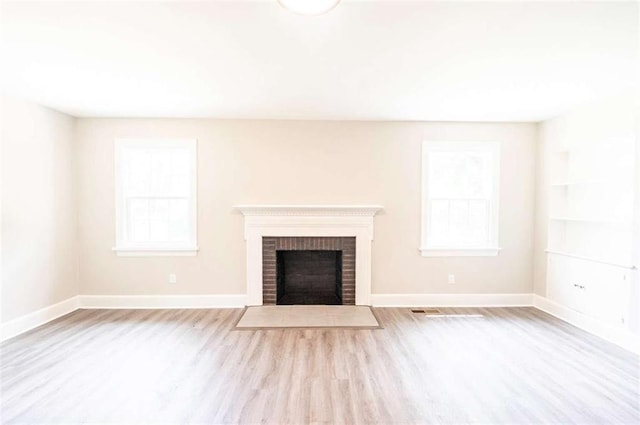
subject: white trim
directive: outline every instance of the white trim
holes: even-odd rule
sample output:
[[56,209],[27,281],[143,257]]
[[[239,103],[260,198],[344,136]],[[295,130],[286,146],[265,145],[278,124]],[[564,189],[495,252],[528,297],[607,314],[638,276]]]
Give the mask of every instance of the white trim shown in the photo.
[[533,293],[510,294],[494,293],[492,294],[371,294],[372,305],[378,307],[426,307],[430,306],[449,307],[508,307],[533,306]]
[[[176,256],[197,255],[197,200],[198,196],[197,173],[197,139],[185,138],[116,138],[114,142],[115,218],[116,243],[113,249],[118,256]],[[147,244],[140,246],[126,240],[126,227],[124,221],[124,200],[121,167],[121,157],[125,148],[142,148],[186,148],[190,151],[191,161],[190,194],[189,207],[191,216],[189,234],[188,248],[184,249],[185,242],[178,243],[166,242]]]
[[356,237],[356,277],[355,300],[356,305],[371,305],[371,242],[373,238],[374,215],[383,208],[377,205],[311,205],[307,206],[297,205],[239,205],[234,207],[245,215],[247,297],[247,305],[263,305],[262,250],[262,237]]
[[534,295],[533,299],[534,307],[581,329],[622,347],[632,352],[640,354],[640,336],[622,328],[605,324],[598,320],[559,304],[545,297]]
[[117,247],[111,249],[115,251],[117,256],[130,257],[143,257],[166,256],[196,256],[199,250],[199,247],[179,248],[139,248]]
[[[473,251],[475,248],[462,246],[445,250],[429,245],[428,232],[430,225],[428,186],[428,167],[429,153],[436,152],[468,151],[487,152],[491,153],[493,162],[492,179],[492,193],[490,205],[487,245],[498,247],[499,241],[500,182],[501,164],[501,143],[497,141],[432,141],[426,140],[422,142],[421,177],[421,252],[423,256],[449,256],[447,251],[456,251],[450,256],[494,256],[498,254],[477,254],[463,253]],[[425,255],[426,250],[440,251],[436,254]]]
[[74,311],[79,308],[79,302],[78,295],[19,317],[3,323],[0,328],[0,341],[4,341],[11,338],[33,329]]
[[79,296],[80,302],[80,308],[87,309],[186,309],[209,308],[241,308],[246,306],[246,295],[242,294],[235,294],[225,295],[220,295],[83,295]]
[[420,248],[421,255],[425,257],[455,257],[474,256],[478,257],[483,256],[497,256],[499,252],[502,248],[496,247],[485,247],[483,248],[470,248],[460,249],[454,248],[450,249],[444,248]]

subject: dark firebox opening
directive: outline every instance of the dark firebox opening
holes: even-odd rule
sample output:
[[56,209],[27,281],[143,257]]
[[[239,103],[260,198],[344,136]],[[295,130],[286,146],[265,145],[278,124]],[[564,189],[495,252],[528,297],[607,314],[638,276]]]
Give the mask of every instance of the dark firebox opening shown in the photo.
[[281,305],[342,305],[342,251],[296,250],[277,250],[276,255],[276,271],[277,299],[276,304]]

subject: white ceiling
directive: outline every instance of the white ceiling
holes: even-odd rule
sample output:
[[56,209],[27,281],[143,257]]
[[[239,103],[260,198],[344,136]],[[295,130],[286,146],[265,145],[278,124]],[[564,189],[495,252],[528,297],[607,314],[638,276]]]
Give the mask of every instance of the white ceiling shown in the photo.
[[326,16],[302,17],[282,9],[275,1],[235,1],[195,2],[2,2],[1,28],[2,90],[7,94],[23,97],[76,116],[145,116],[245,118],[485,121],[536,121],[553,116],[577,104],[632,89],[637,75],[638,31],[638,4],[634,2],[521,2],[345,1]]

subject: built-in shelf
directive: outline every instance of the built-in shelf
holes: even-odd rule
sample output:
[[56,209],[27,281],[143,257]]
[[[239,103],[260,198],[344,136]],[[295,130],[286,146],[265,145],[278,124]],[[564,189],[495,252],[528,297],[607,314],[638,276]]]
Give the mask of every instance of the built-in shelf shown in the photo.
[[554,187],[565,187],[574,186],[585,185],[601,183],[603,182],[596,180],[577,180],[575,181],[567,181],[563,182],[553,183],[549,186]]
[[547,240],[546,247],[545,296],[549,301],[598,328],[624,333],[629,330],[634,311],[629,300],[636,282],[635,275],[640,267],[635,251],[635,229],[633,220],[638,213],[634,208],[637,186],[637,159],[632,116],[626,106],[613,112],[607,108],[607,113],[581,112],[561,118],[546,142],[543,161],[547,182],[546,193],[547,203]]
[[579,217],[571,217],[553,216],[548,219],[553,221],[572,222],[592,223],[601,224],[606,224],[624,226],[630,225],[630,222],[618,220],[610,219],[595,218]]
[[553,250],[551,249],[546,249],[545,252],[551,254],[583,260],[602,264],[628,269],[636,269],[637,267],[631,264],[627,264],[619,262],[614,262],[587,256],[580,255],[564,251]]

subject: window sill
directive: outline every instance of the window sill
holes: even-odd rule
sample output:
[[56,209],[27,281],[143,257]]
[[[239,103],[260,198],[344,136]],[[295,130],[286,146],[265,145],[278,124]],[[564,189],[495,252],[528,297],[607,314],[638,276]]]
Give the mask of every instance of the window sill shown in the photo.
[[172,256],[196,256],[198,252],[199,248],[195,246],[193,247],[179,247],[169,248],[147,247],[115,247],[112,249],[116,254],[117,256],[136,257]]
[[495,247],[483,247],[479,248],[420,248],[421,255],[424,257],[469,257],[467,256],[480,257],[497,256],[501,248]]

